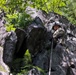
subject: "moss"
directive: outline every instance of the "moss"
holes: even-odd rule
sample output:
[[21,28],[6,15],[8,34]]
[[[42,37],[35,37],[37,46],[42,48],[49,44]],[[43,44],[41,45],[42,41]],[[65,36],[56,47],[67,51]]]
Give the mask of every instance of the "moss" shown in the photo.
[[30,55],[29,50],[26,50],[26,51],[23,58],[19,58],[15,59],[12,63],[12,69],[13,75],[16,75],[19,74],[17,75],[27,73],[27,71],[31,69],[31,61],[32,63],[31,57],[31,53]]
[[31,55],[29,51],[30,50],[26,50],[25,55],[24,53],[24,58],[19,58],[15,60],[14,61],[12,68],[13,66],[13,75],[28,75],[28,72],[32,69],[34,68],[38,70],[41,74],[42,75],[46,75],[44,70],[37,66],[33,66],[32,63]]
[[32,62],[31,55],[28,49],[27,49],[24,55],[23,62],[24,60],[25,65],[27,65]]
[[4,66],[0,65],[0,71],[6,72],[6,70],[2,67]]

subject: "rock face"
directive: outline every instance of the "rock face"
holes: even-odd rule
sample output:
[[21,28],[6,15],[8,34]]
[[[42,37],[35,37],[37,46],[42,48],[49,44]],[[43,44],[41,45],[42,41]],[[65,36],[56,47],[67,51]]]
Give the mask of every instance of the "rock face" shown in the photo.
[[[0,49],[0,51],[1,55],[3,51],[3,55],[0,56],[0,65],[1,64],[3,64],[5,62],[11,69],[12,63],[12,61],[18,58],[23,58],[24,54],[26,51],[28,49],[31,55],[32,61],[31,65],[36,66],[44,71],[46,73],[42,74],[37,68],[32,68],[28,73],[28,75],[59,75],[76,75],[76,27],[71,24],[70,23],[64,16],[59,15],[55,13],[51,13],[47,14],[46,15],[42,13],[43,14],[42,16],[37,13],[39,15],[34,16],[34,19],[30,25],[26,29],[19,29],[19,28],[14,32],[6,32],[5,27],[4,27],[1,19],[0,24],[0,45],[2,49]],[[0,72],[1,74],[4,72]],[[40,12],[42,11],[37,11]],[[6,65],[1,65],[4,66]],[[3,56],[3,59],[2,58]],[[15,69],[15,66],[14,67]],[[4,59],[4,61],[3,60]],[[1,62],[2,61],[2,63]]]
[[[2,75],[6,74],[4,75],[9,75],[10,70],[8,66],[4,63],[3,58],[3,56],[4,52],[3,54],[4,48],[5,38],[9,36],[10,34],[10,32],[6,32],[6,29],[4,25],[4,20],[1,16],[3,14],[0,14],[0,69],[1,67],[0,72],[1,75]],[[3,71],[3,72],[2,73],[2,71]]]
[[0,71],[1,75],[9,75],[10,70],[8,66],[3,62],[3,47],[0,47]]
[[4,52],[3,50],[4,55],[3,53],[3,59],[6,64],[11,67],[13,61],[15,54],[14,56],[16,44],[17,40],[16,33],[12,31],[9,37],[7,38],[6,38],[4,46]]
[[14,53],[15,58],[23,58],[23,57],[25,53],[27,48],[26,41],[26,31],[22,29],[18,28],[17,28],[15,32],[17,36],[17,41],[16,45],[15,54]]
[[[75,29],[76,27],[75,27],[69,23],[69,21],[63,16],[61,16],[55,13],[51,13],[47,15],[51,15],[47,18],[49,18],[48,21],[43,28],[39,36],[40,29],[39,31],[38,29],[39,29],[39,27],[38,24],[36,23],[34,23],[28,27],[28,32],[29,30],[28,34],[29,32],[27,39],[29,39],[28,44],[27,42],[28,46],[27,48],[29,49],[29,50],[32,56],[33,65],[36,66],[40,67],[41,69],[45,70],[46,74],[46,75],[50,75],[49,72],[50,70],[49,69],[51,68],[51,75],[76,75],[76,52],[75,54],[76,50],[76,42]],[[60,25],[60,28],[62,29],[59,29],[56,31],[53,30],[53,26],[55,25]],[[42,24],[39,22],[37,23],[40,23],[39,25],[42,26]],[[35,27],[37,26],[38,27],[37,29]],[[53,43],[53,48],[52,45],[52,41]],[[50,61],[51,59],[51,63],[50,65]],[[40,39],[40,40],[38,39],[39,37]],[[40,75],[42,74],[37,74]],[[74,27],[74,31],[73,29]],[[34,30],[35,28],[36,30]],[[38,30],[38,32],[36,31]],[[62,34],[61,32],[62,30]],[[32,73],[31,75],[33,75]],[[34,75],[36,75],[35,73]],[[56,37],[53,37],[54,36]],[[41,43],[38,43],[39,42]]]
[[[75,29],[76,27],[70,24],[68,20],[63,16],[59,15],[55,13],[49,13],[48,15],[47,13],[46,21],[47,21],[44,26],[44,24],[40,18],[39,17],[35,17],[34,21],[25,29],[27,30],[20,29],[16,29],[17,41],[16,45],[16,49],[14,53],[15,58],[23,58],[24,52],[25,54],[26,49],[28,49],[31,55],[32,61],[33,66],[37,66],[43,70],[45,71],[45,75],[76,75],[76,50],[75,52],[76,48],[76,29]],[[43,75],[39,70],[32,68],[34,69],[31,69],[28,73],[28,75]],[[56,30],[54,30],[54,26],[56,25],[59,25],[59,28]]]
[[[42,51],[42,47],[43,49],[42,44],[43,46],[45,42],[45,38],[44,38],[46,35],[46,28],[44,27],[42,22],[39,17],[36,17],[34,21],[28,26],[27,31],[27,40],[26,38],[27,42],[26,40],[27,44],[27,47],[32,55],[33,58],[37,53],[38,52]],[[32,43],[33,43],[33,44],[32,45]]]
[[7,32],[6,29],[5,25],[4,27],[5,21],[3,18],[4,16],[4,12],[1,12],[0,15],[0,75],[9,75],[10,73],[10,71],[12,63],[14,56],[15,48],[17,40],[17,37],[15,32],[11,31],[12,32]]

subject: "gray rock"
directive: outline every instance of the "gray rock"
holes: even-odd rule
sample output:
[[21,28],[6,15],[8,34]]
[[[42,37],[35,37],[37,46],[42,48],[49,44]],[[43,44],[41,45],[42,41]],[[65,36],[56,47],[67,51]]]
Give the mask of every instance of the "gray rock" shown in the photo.
[[3,57],[4,62],[8,65],[10,66],[14,58],[15,49],[16,45],[17,39],[16,33],[12,31],[10,36],[7,38],[6,38],[4,46]]
[[17,37],[17,41],[16,45],[15,54],[14,53],[15,57],[16,58],[23,58],[24,55],[27,49],[26,40],[26,31],[23,29],[18,28],[15,30]]
[[3,47],[0,47],[0,71],[4,71],[6,74],[6,72],[9,73],[10,71],[9,67],[4,63],[3,58]]
[[[45,42],[45,38],[44,38],[46,35],[46,28],[44,27],[42,22],[40,18],[38,17],[36,17],[34,21],[28,26],[27,31],[27,42],[26,40],[27,44],[27,47],[29,50],[33,58],[37,53],[38,52],[42,51],[41,50],[42,47],[43,49],[43,46],[42,46]],[[32,43],[33,43],[33,44],[32,45]]]
[[[55,14],[54,13],[52,17],[54,16],[53,20],[55,21],[59,20],[58,21],[62,23],[63,26],[61,26],[64,30],[63,29],[64,33],[64,37],[61,37],[53,41],[53,46],[55,43],[55,46],[51,48],[53,49],[52,51],[52,55],[51,62],[52,60],[51,67],[51,75],[75,75],[76,73],[76,64],[75,66],[76,62],[76,58],[75,60],[76,56],[76,50],[75,52],[76,48],[76,37],[74,35],[75,32],[73,32],[75,31],[71,32],[72,30],[69,26],[69,21],[65,18],[62,16],[62,17],[59,15]],[[47,74],[48,75],[50,62],[51,45],[52,39],[51,41],[52,37],[50,38],[49,39],[50,35],[46,35],[46,39],[46,40],[41,41],[40,39],[40,43],[42,44],[41,47],[39,43],[38,46],[40,46],[40,49],[39,47],[38,49],[36,45],[39,40],[34,38],[34,36],[35,36],[39,33],[35,32],[37,33],[34,32],[38,30],[36,29],[33,33],[32,29],[33,31],[33,25],[31,25],[29,30],[30,34],[29,34],[28,38],[30,38],[28,43],[28,47],[31,52],[30,52],[33,56],[34,54],[33,61],[33,65],[36,66],[37,66],[44,70]],[[45,26],[48,32],[44,33],[46,34],[50,33],[54,34],[52,33],[54,32],[49,32],[52,31],[52,29],[49,31],[48,29],[48,25]],[[32,44],[32,42],[33,42],[34,43],[34,41],[35,39],[35,43],[36,44]],[[40,38],[41,36],[38,35],[38,38]],[[68,31],[68,28],[70,32],[68,33],[67,29]],[[60,35],[55,33],[54,33],[55,35]],[[60,42],[60,40],[63,40],[63,42]],[[49,44],[50,48],[49,46],[47,50],[47,47]],[[56,17],[56,16],[58,16],[57,20]],[[35,33],[35,35],[32,34]],[[43,35],[43,33],[40,34]],[[45,37],[42,37],[44,39]],[[51,21],[51,23],[50,26],[52,23]],[[44,41],[45,43],[42,42]],[[30,36],[31,34],[31,38]],[[33,40],[33,41],[32,41],[30,40]],[[34,48],[35,46],[36,48]],[[47,42],[48,40],[48,43]]]
[[41,75],[40,72],[41,71],[39,71],[35,68],[34,68],[30,70],[27,75]]
[[[8,75],[9,72],[10,72],[10,70],[9,67],[5,64],[3,60],[3,54],[5,54],[3,52],[4,50],[5,39],[10,35],[10,32],[7,32],[5,26],[4,26],[4,19],[3,19],[3,15],[0,13],[0,66],[2,69],[0,69],[0,71],[3,71],[3,72],[0,72],[2,75]],[[3,70],[2,70],[3,69]]]
[[1,71],[0,70],[0,75],[9,75],[9,73]]

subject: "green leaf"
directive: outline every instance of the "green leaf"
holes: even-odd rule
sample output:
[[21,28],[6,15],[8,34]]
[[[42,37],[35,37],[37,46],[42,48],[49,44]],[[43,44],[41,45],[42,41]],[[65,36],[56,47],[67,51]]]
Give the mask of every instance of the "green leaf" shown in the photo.
[[6,25],[6,31],[10,32],[11,31],[15,31],[16,28],[12,27],[15,25]]
[[63,2],[62,1],[59,5],[60,7],[65,6],[67,5]]

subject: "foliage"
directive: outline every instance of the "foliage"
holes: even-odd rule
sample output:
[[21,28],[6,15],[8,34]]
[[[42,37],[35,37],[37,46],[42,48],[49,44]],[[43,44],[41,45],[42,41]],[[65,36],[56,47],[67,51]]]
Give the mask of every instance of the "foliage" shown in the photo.
[[28,64],[32,62],[31,58],[31,54],[30,54],[28,49],[27,49],[24,56],[24,60],[26,64]]
[[8,26],[13,24],[15,27],[23,27],[21,28],[25,27],[25,25],[29,24],[29,23],[31,20],[30,16],[25,13],[25,10],[27,5],[27,1],[21,0],[16,0],[18,1],[12,0],[1,0],[0,3],[0,9],[2,10],[3,9],[6,13],[6,21],[8,22]]
[[62,1],[64,0],[33,0],[33,1],[32,7],[36,8],[35,7],[39,9],[43,10],[47,12],[51,12],[49,11],[53,12],[51,11],[61,14],[62,12],[60,10],[60,8],[66,6],[64,2]]
[[31,22],[31,20],[30,16],[27,15],[25,11],[25,10],[27,6],[31,6],[31,7],[46,11],[48,14],[48,12],[52,12],[52,11],[65,16],[74,24],[76,24],[76,19],[75,21],[76,17],[76,12],[75,14],[76,10],[76,4],[75,0],[15,0],[17,1],[13,0],[1,0],[0,3],[0,8],[5,10],[5,11],[7,14],[8,19],[9,23],[14,24],[14,26],[18,27],[22,27],[22,28],[26,26],[27,25],[30,20]]
[[[12,67],[14,72],[12,73],[15,75],[23,75],[21,74],[27,75],[28,71],[32,68],[31,61],[32,63],[30,52],[29,54],[29,50],[26,50],[25,55],[24,53],[24,58],[19,58],[15,59],[13,63],[13,67]],[[15,67],[15,68],[14,69],[14,67]]]
[[28,14],[23,13],[19,13],[18,16],[19,17],[15,19],[16,21],[15,27],[16,26],[17,27],[21,27],[21,28],[25,27],[30,23],[32,19],[31,18]]
[[15,26],[13,27],[21,27],[21,28],[25,27],[31,22],[31,18],[28,14],[22,13],[17,13],[10,15],[8,13],[7,17],[9,18],[5,19],[9,22],[9,26],[10,24],[13,25]]
[[0,71],[2,71],[6,72],[5,68],[1,65],[0,66]]
[[70,21],[71,23],[76,24],[76,19],[75,21],[76,17],[76,1],[74,0],[64,0],[64,1],[66,5],[66,7],[62,9],[60,10],[62,10],[64,14],[63,15],[67,17]]
[[[16,71],[12,74],[21,75],[27,75],[30,69],[31,70],[33,68],[34,68],[41,72],[42,75],[45,75],[45,71],[39,67],[38,66],[34,66],[30,63],[32,62],[30,52],[29,54],[29,50],[26,50],[25,54],[23,59],[16,59],[14,62],[15,65],[16,63],[15,68],[14,70]],[[18,70],[17,67],[19,67],[21,62],[22,62],[21,69],[20,67],[19,73],[14,73]]]
[[14,28],[14,25],[6,25],[6,31],[10,32],[11,31],[15,31],[16,28]]

